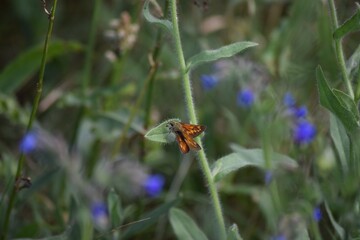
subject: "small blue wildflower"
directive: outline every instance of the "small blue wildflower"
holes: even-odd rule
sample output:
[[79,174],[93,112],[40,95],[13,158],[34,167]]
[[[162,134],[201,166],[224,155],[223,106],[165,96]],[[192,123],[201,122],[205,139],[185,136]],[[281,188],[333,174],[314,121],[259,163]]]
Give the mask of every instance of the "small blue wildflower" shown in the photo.
[[296,108],[294,112],[294,114],[297,119],[306,118],[308,113],[308,110],[306,106],[302,106],[297,108]]
[[286,107],[291,108],[295,106],[296,102],[291,93],[289,92],[288,92],[284,95],[283,102],[283,103]]
[[201,75],[200,80],[201,78],[202,85],[205,90],[210,90],[216,86],[218,82],[218,79],[213,75]]
[[293,138],[296,143],[301,144],[306,144],[312,142],[316,134],[316,130],[315,126],[306,120],[302,120],[302,121],[297,122],[293,132]]
[[106,228],[108,224],[108,210],[106,204],[102,202],[94,202],[91,206],[91,213],[94,224],[102,228]]
[[246,108],[248,108],[252,106],[254,102],[255,98],[254,93],[249,89],[245,89],[241,91],[240,91],[237,96],[237,102],[239,106]]
[[36,148],[37,142],[37,135],[34,131],[30,131],[24,136],[20,143],[19,148],[22,153],[27,154],[34,150]]
[[155,174],[153,175],[149,175],[147,179],[145,180],[144,184],[144,188],[146,192],[150,197],[154,197],[158,196],[161,192],[163,188],[165,182],[165,178],[161,175],[159,174]]
[[317,222],[319,222],[322,218],[322,213],[320,208],[318,207],[317,207],[313,209],[313,219]]
[[272,171],[268,170],[267,170],[264,177],[265,183],[267,185],[269,185],[273,177],[273,175]]
[[283,235],[277,235],[273,237],[272,236],[271,240],[286,240],[286,237]]

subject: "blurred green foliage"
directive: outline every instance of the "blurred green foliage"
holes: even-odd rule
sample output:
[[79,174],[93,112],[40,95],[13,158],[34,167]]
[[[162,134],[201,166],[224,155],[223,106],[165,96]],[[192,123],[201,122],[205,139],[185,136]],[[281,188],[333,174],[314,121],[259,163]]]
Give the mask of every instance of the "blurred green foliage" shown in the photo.
[[[356,92],[354,100],[348,98],[333,47],[333,34],[327,1],[309,0],[228,0],[224,1],[210,1],[207,9],[199,8],[191,1],[179,1],[179,19],[186,60],[204,50],[215,49],[239,41],[253,41],[260,45],[233,57],[202,65],[191,71],[193,93],[200,123],[208,127],[203,140],[207,155],[214,167],[213,174],[220,172],[218,186],[230,239],[239,239],[237,228],[243,239],[338,239],[360,239],[359,187],[360,179],[359,125],[358,107],[359,93],[359,32],[347,33],[358,29],[358,23],[351,22],[338,31],[337,37],[341,37],[346,59],[350,59],[347,68]],[[59,1],[44,80],[43,94],[34,128],[40,132],[40,141],[35,152],[27,155],[23,175],[31,177],[32,187],[19,191],[11,217],[8,235],[10,239],[165,239],[183,238],[186,232],[198,233],[193,239],[216,239],[216,230],[204,181],[193,154],[181,155],[176,144],[163,145],[143,140],[146,131],[169,119],[178,118],[187,121],[177,59],[171,36],[156,25],[148,23],[143,16],[141,1],[101,1],[99,21],[95,23],[96,31],[88,85],[84,87],[84,66],[95,1]],[[0,19],[0,170],[0,234],[2,229],[12,179],[15,174],[19,153],[19,144],[24,134],[36,89],[37,75],[48,20],[40,1],[5,0],[2,4]],[[291,92],[298,106],[308,106],[308,119],[316,128],[316,138],[308,144],[297,144],[293,138],[295,123],[283,101],[286,92]],[[147,196],[142,185],[148,175],[160,172],[166,179],[162,194],[154,198]],[[343,0],[335,2],[340,24],[359,11],[354,0]],[[242,108],[237,102],[237,93],[248,88],[254,92],[255,102],[250,108]],[[92,203],[106,202],[109,218],[93,221]],[[151,4],[150,12],[155,17],[167,16],[168,10],[164,9],[165,1],[158,0],[159,8]],[[203,74],[216,76],[217,82],[213,88],[207,90],[201,79]],[[143,101],[136,105],[143,89]],[[313,215],[318,209],[322,217]],[[53,2],[46,2],[49,10]],[[129,130],[123,131],[128,122]],[[125,141],[119,141],[123,133]],[[135,118],[129,123],[132,113]],[[158,50],[158,56],[151,55]]]

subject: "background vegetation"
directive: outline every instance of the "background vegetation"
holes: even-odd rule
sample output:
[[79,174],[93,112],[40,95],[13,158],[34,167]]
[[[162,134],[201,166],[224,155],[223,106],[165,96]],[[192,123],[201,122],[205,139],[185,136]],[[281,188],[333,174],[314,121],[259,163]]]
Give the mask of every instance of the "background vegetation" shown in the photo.
[[[166,120],[176,118],[189,122],[185,105],[181,71],[173,37],[166,30],[148,22],[143,18],[143,1],[62,1],[58,2],[49,47],[40,102],[32,128],[27,129],[38,87],[45,38],[48,31],[49,18],[41,1],[3,1],[0,18],[0,231],[2,238],[53,239],[192,239],[181,233],[191,233],[194,239],[220,239],[206,183],[195,153],[181,154],[176,143],[162,144],[145,140],[144,133]],[[230,227],[229,239],[238,239],[236,227],[243,239],[360,239],[360,216],[358,132],[359,66],[359,32],[341,36],[348,77],[354,90],[353,101],[344,80],[334,47],[334,27],[329,10],[329,1],[311,0],[262,0],[192,1],[178,1],[178,18],[185,59],[205,50],[216,49],[235,42],[248,41],[260,44],[239,54],[202,65],[191,71],[192,90],[199,123],[208,127],[202,142],[212,169],[221,201],[226,227]],[[360,11],[354,0],[335,1],[339,24]],[[170,19],[170,12],[165,1],[159,1],[150,8],[153,17]],[[21,153],[24,157],[20,178],[15,178]],[[347,96],[328,91],[325,82]],[[49,12],[54,3],[46,1],[46,8]],[[13,202],[10,196],[14,188],[15,193]],[[347,113],[352,114],[354,121],[349,120]]]

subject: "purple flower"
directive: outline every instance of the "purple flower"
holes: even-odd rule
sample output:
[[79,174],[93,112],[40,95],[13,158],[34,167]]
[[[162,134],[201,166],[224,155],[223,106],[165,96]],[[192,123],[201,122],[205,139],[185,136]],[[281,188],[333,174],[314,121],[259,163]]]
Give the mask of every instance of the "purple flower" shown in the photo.
[[108,212],[106,204],[102,202],[94,202],[91,206],[91,213],[94,224],[102,228],[106,228],[108,224]]
[[307,107],[305,106],[300,106],[302,107],[295,108],[294,111],[294,115],[297,119],[306,118],[308,113]]
[[296,102],[291,93],[289,92],[287,92],[284,97],[283,99],[283,103],[286,107],[291,108],[295,106]]
[[322,218],[322,213],[320,208],[318,207],[317,207],[313,209],[313,219],[317,222],[319,222]]
[[249,89],[245,89],[241,91],[240,91],[237,96],[237,102],[239,106],[246,108],[248,108],[252,106],[254,102],[255,98],[254,93]]
[[302,120],[302,121],[297,122],[295,127],[293,131],[293,138],[296,143],[301,144],[306,144],[312,142],[316,134],[316,130],[315,126],[306,120]]
[[273,177],[273,175],[272,171],[268,170],[267,170],[264,177],[265,183],[267,185],[269,185]]
[[158,196],[161,192],[163,188],[165,182],[165,178],[161,175],[159,174],[155,174],[153,175],[149,175],[148,177],[143,184],[144,184],[144,188],[146,192],[150,197],[154,197]]
[[27,154],[34,150],[36,148],[37,142],[37,134],[33,131],[29,131],[23,138],[20,143],[19,148],[22,153]]
[[213,75],[201,75],[200,80],[201,78],[202,85],[205,90],[210,90],[216,86],[218,82],[218,79]]

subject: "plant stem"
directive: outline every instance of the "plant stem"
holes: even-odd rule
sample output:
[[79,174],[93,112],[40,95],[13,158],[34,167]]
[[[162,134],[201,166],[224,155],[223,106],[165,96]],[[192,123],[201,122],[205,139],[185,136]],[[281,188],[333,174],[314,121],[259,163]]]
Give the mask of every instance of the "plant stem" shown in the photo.
[[[341,39],[334,39],[335,49],[336,54],[339,66],[341,71],[342,77],[345,82],[346,88],[347,86],[348,93],[353,100],[354,98],[354,92],[349,78],[347,73],[345,60],[344,56],[343,47],[342,49]],[[335,6],[334,0],[328,0],[329,5],[330,9],[330,15],[332,20],[333,30],[334,32],[338,27],[338,21]]]
[[[82,79],[82,98],[85,99],[86,97],[86,93],[90,83],[91,75],[91,70],[93,57],[97,26],[99,17],[100,16],[101,0],[95,0],[93,13],[89,36],[89,41],[87,45],[86,52],[85,60]],[[75,125],[73,134],[71,138],[70,147],[73,148],[76,143],[79,130],[82,118],[83,118],[86,113],[86,106],[82,106],[79,111],[79,112],[75,121]]]
[[133,108],[131,110],[130,115],[126,123],[118,140],[115,144],[113,148],[112,155],[115,156],[117,152],[121,150],[121,147],[123,143],[124,142],[131,125],[137,113],[141,103],[142,103],[146,93],[146,88],[147,90],[150,81],[153,77],[157,69],[157,63],[154,63],[151,67],[150,71],[147,78],[144,83],[142,88],[141,89],[135,104]]
[[[195,108],[193,100],[190,80],[189,73],[186,72],[186,65],[182,48],[177,15],[177,11],[176,0],[170,0],[171,15],[173,27],[173,35],[177,54],[180,66],[181,73],[183,77],[183,84],[185,95],[185,101],[186,107],[190,122],[194,124],[198,124],[196,116]],[[198,158],[208,186],[215,214],[216,220],[218,224],[219,230],[219,239],[226,239],[226,235],[225,224],[224,220],[220,201],[219,197],[213,177],[211,173],[210,167],[207,160],[205,152],[203,148],[201,140],[199,138],[199,144],[201,148],[198,154]]]
[[[159,29],[157,33],[157,37],[155,43],[154,51],[152,53],[152,59],[155,64],[156,68],[154,71],[150,71],[148,75],[150,75],[149,85],[148,85],[145,104],[144,129],[146,130],[148,127],[150,123],[151,110],[153,95],[154,83],[157,71],[159,64],[157,63],[157,59],[160,54],[162,43],[161,45],[163,34],[163,30]],[[141,142],[140,151],[140,156],[141,160],[144,156],[145,152],[145,140],[144,138]],[[166,0],[165,5],[165,9],[169,8],[168,7],[168,3]]]
[[[42,94],[44,74],[45,70],[49,43],[51,36],[53,28],[56,9],[57,4],[57,0],[55,0],[51,11],[49,15],[48,14],[49,19],[49,23],[47,33],[44,44],[43,54],[39,74],[39,78],[37,83],[36,92],[30,117],[26,130],[26,135],[30,131],[33,125]],[[12,188],[11,193],[9,199],[9,203],[5,215],[4,226],[1,235],[1,239],[5,239],[8,231],[9,222],[12,209],[14,205],[16,199],[17,189],[15,183]],[[21,177],[22,169],[24,164],[25,156],[23,152],[21,152],[19,157],[17,169],[15,177],[14,182]]]

